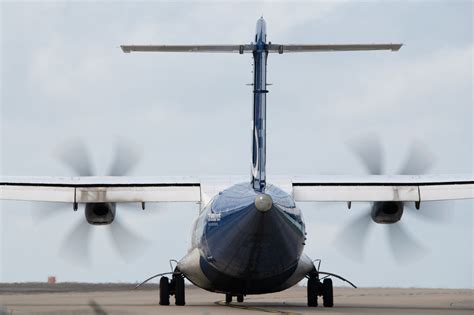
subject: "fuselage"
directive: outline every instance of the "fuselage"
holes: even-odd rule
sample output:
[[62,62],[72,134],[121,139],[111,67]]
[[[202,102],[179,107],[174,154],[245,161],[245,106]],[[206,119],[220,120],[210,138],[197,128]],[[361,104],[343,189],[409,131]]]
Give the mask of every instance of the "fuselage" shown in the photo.
[[300,209],[296,205],[291,195],[275,186],[266,183],[265,165],[266,143],[266,66],[267,60],[266,25],[262,17],[257,23],[253,56],[254,61],[252,155],[251,181],[235,185],[219,193],[206,206],[202,208],[193,228],[191,249],[178,265],[179,270],[193,283],[207,290],[235,294],[260,294],[283,290],[297,283],[314,268],[310,259],[302,253],[305,239],[305,227]]

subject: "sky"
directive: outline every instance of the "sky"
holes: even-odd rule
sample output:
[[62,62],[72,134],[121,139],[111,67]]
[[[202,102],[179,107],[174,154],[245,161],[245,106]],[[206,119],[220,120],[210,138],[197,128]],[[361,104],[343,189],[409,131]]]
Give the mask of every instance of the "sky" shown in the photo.
[[[194,176],[250,174],[251,120],[251,56],[234,54],[122,54],[120,44],[245,44],[253,40],[256,20],[263,14],[267,22],[268,39],[274,43],[404,43],[400,52],[321,53],[270,55],[268,64],[269,93],[267,97],[267,170],[269,174],[289,175],[336,174],[365,174],[365,168],[347,145],[352,139],[370,134],[383,140],[385,173],[396,174],[414,140],[423,142],[437,161],[428,173],[435,174],[473,173],[473,1],[382,1],[240,2],[236,1],[116,2],[112,1],[94,2],[17,2],[1,1],[1,41],[0,174],[5,175],[66,176],[74,174],[54,156],[59,145],[81,138],[90,151],[97,175],[104,175],[111,162],[117,141],[128,141],[140,149],[140,160],[130,176]],[[104,227],[93,228],[90,265],[85,265],[59,255],[65,235],[85,216],[71,207],[60,210],[57,215],[43,220],[35,219],[42,210],[28,202],[1,201],[0,206],[1,233],[0,282],[45,281],[50,274],[60,281],[114,282],[140,281],[153,274],[169,270],[168,259],[181,259],[189,248],[191,225],[199,210],[196,204],[164,204],[150,207],[149,211],[118,211],[117,216],[130,228],[149,242],[132,262],[123,261],[114,249]],[[441,202],[446,214],[445,221],[436,224],[405,213],[401,223],[425,249],[424,255],[415,261],[401,262],[390,253],[383,226],[373,224],[362,260],[349,257],[333,242],[340,230],[369,205],[356,203],[349,212],[343,204],[299,203],[306,220],[308,235],[305,251],[312,259],[322,258],[322,269],[341,274],[360,286],[473,288],[473,201]]]

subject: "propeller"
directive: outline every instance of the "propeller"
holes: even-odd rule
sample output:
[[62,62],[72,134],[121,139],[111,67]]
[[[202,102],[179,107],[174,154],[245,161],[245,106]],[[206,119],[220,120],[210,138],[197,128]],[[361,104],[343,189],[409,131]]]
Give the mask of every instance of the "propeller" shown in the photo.
[[[122,221],[117,211],[114,220],[111,224],[98,226],[89,224],[83,216],[67,235],[64,240],[60,251],[62,255],[76,262],[88,264],[91,239],[91,235],[94,230],[99,228],[108,229],[110,239],[117,251],[124,260],[128,261],[135,257],[141,251],[148,242],[131,231]],[[59,147],[55,154],[59,160],[77,176],[94,176],[95,173],[89,151],[84,143],[79,139],[72,139]],[[140,155],[136,147],[128,143],[122,142],[117,143],[113,159],[107,174],[109,176],[123,176],[129,174],[136,165],[139,159]],[[52,203],[42,204],[41,217],[36,210],[36,219],[45,219],[60,213],[58,210],[64,210],[64,204]],[[133,210],[140,209],[138,203],[135,208],[131,205],[120,205],[116,206],[122,210]],[[84,205],[77,210],[84,212]]]
[[[367,240],[368,233],[372,225],[371,208],[363,210],[336,236],[336,244],[353,258],[362,259],[363,248]],[[386,224],[382,226],[386,229],[389,246],[396,260],[403,262],[407,262],[416,258],[422,254],[425,250],[407,231],[404,227],[401,221],[391,224]],[[378,137],[370,135],[353,142],[349,145],[365,167],[369,174],[374,175],[380,175],[385,173],[384,156],[384,152],[380,141]],[[422,143],[415,141],[411,145],[406,158],[399,169],[398,174],[403,175],[413,175],[424,174],[431,168],[434,163],[434,158]],[[423,203],[423,210],[416,210],[413,203],[404,202],[403,205],[406,212],[414,214],[428,220],[435,221],[444,219],[443,212],[433,206],[433,203]]]

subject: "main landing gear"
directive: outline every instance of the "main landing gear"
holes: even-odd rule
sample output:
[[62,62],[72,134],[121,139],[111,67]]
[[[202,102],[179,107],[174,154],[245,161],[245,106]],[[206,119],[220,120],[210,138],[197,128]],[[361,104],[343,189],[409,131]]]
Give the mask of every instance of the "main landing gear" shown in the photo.
[[[319,269],[321,262],[318,258],[318,266],[313,269],[306,277],[308,279],[307,286],[307,305],[310,307],[314,307],[318,306],[318,296],[321,296],[323,300],[323,307],[334,307],[333,286],[332,279],[327,277],[334,277],[346,282],[354,288],[358,288],[353,283],[337,274],[326,272],[320,271]],[[324,276],[320,279],[320,275]]]
[[175,296],[175,305],[185,305],[185,287],[184,278],[182,274],[176,273],[172,275],[171,281],[168,277],[164,276],[160,278],[160,294],[159,305],[170,305],[170,296],[173,295]]
[[318,306],[318,296],[322,296],[323,300],[323,307],[334,307],[333,294],[333,288],[332,279],[327,278],[323,280],[323,282],[320,281],[318,273],[314,272],[314,273],[310,274],[308,278],[307,289],[307,306],[314,307]]

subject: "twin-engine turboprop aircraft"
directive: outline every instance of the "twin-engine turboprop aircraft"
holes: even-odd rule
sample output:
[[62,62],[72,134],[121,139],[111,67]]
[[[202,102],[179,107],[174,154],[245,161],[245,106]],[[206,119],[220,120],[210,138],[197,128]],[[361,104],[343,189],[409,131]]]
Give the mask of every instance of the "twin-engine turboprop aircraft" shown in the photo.
[[185,278],[203,289],[226,294],[226,302],[231,302],[234,296],[241,303],[247,294],[262,294],[284,290],[307,278],[307,306],[318,306],[318,296],[322,296],[324,306],[333,307],[333,290],[331,277],[343,278],[334,274],[322,272],[303,251],[306,239],[305,226],[300,210],[295,206],[295,201],[318,201],[373,202],[372,220],[377,223],[394,224],[402,217],[404,202],[413,202],[418,209],[426,201],[474,198],[474,182],[472,174],[464,176],[423,176],[417,175],[348,177],[344,176],[280,177],[268,182],[265,168],[266,158],[266,100],[267,88],[266,75],[267,59],[270,53],[319,52],[376,50],[398,51],[402,44],[298,45],[284,45],[267,42],[266,25],[264,19],[259,18],[253,43],[242,45],[121,45],[123,52],[157,52],[252,53],[254,62],[253,101],[252,164],[250,180],[238,183],[238,179],[230,177],[219,180],[202,178],[135,178],[122,176],[94,177],[89,176],[65,178],[51,177],[2,177],[0,184],[0,199],[6,199],[71,203],[76,211],[79,204],[85,204],[87,222],[93,225],[114,224],[116,206],[121,203],[175,202],[199,202],[201,207],[200,213],[193,226],[192,245],[188,252],[178,263],[170,279],[160,273],[160,305],[170,305],[170,295],[174,295],[177,305],[185,305]]

